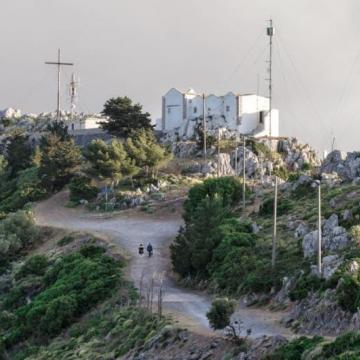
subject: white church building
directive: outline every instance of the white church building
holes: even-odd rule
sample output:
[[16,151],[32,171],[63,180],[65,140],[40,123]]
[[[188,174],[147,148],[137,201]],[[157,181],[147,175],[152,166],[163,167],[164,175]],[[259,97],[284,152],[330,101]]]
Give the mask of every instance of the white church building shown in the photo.
[[230,92],[223,96],[207,95],[203,100],[203,95],[196,93],[192,88],[184,93],[172,87],[162,98],[162,118],[158,120],[157,128],[164,132],[176,132],[180,137],[189,138],[193,136],[195,127],[203,121],[203,101],[205,101],[205,113],[206,125],[208,130],[214,130],[218,128],[224,128],[245,135],[257,137],[261,137],[270,136],[275,137],[279,136],[279,113],[277,109],[272,109],[270,118],[269,103],[269,99],[265,97],[254,94],[248,94],[240,95]]

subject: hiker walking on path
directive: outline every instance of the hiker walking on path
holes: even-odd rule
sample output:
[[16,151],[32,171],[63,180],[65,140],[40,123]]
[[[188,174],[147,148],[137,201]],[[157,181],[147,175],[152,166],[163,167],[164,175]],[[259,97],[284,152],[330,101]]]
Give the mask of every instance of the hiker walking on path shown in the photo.
[[153,254],[153,248],[150,242],[147,246],[147,251],[150,258]]

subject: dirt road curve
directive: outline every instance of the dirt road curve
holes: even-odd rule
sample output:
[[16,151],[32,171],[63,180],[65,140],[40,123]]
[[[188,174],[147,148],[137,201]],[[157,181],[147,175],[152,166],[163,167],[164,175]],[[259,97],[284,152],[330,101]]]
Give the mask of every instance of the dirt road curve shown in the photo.
[[[93,215],[77,209],[71,209],[64,207],[67,201],[67,194],[63,192],[35,206],[35,215],[37,224],[73,230],[79,230],[102,234],[110,236],[114,242],[128,252],[131,257],[129,277],[138,287],[141,278],[145,279],[153,274],[164,274],[164,279],[166,290],[164,301],[164,310],[193,330],[211,334],[206,316],[210,301],[209,297],[203,294],[178,287],[169,276],[170,270],[168,245],[174,238],[182,221],[179,217],[169,216],[157,217],[153,215],[144,215],[134,212],[124,212],[123,215],[107,219],[99,219]],[[253,336],[277,334],[290,335],[288,330],[279,325],[278,320],[282,314],[256,309],[243,308],[239,310],[239,314],[246,328],[251,328]],[[139,256],[137,251],[139,243],[146,245],[150,241],[154,248],[154,255],[151,259],[146,256]]]

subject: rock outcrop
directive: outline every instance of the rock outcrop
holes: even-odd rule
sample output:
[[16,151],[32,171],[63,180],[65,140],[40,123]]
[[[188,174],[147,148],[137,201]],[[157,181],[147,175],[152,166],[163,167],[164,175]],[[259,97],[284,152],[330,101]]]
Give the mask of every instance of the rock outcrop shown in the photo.
[[360,176],[360,152],[351,152],[345,153],[338,150],[335,150],[328,154],[321,167],[321,172],[328,174],[335,173],[345,181],[352,181]]
[[337,303],[335,297],[335,290],[327,289],[324,294],[320,294],[314,293],[310,295],[305,299],[295,304],[290,314],[283,319],[283,323],[294,328],[300,333],[327,336],[336,336],[351,330],[360,330],[360,311],[354,314],[344,311]]
[[[322,227],[322,245],[323,249],[331,253],[335,253],[339,250],[343,249],[349,245],[349,237],[347,233],[345,228],[339,226],[338,221],[338,217],[335,213],[326,220]],[[317,229],[305,235],[302,242],[302,246],[304,254],[304,257],[309,257],[313,256],[317,251],[318,233]]]

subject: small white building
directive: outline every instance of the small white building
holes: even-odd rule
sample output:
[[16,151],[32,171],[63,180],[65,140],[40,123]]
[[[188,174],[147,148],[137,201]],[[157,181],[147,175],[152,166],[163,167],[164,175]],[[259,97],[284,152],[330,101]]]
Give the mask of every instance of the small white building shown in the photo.
[[[212,94],[205,97],[205,116],[207,129],[212,130],[219,128],[225,128],[246,135],[250,135],[256,137],[270,136],[275,137],[279,136],[279,115],[278,110],[272,108],[270,120],[269,103],[269,99],[265,97],[253,94],[240,95],[230,92],[223,96],[217,96]],[[185,92],[172,88],[162,97],[162,118],[158,120],[157,129],[166,132],[175,131],[180,137],[191,138],[197,125],[203,121],[203,96],[196,93],[192,88]]]
[[91,130],[100,128],[100,122],[104,122],[108,119],[98,114],[89,114],[91,115],[83,114],[75,114],[74,116],[70,116],[62,118],[65,122],[70,132],[85,130]]

